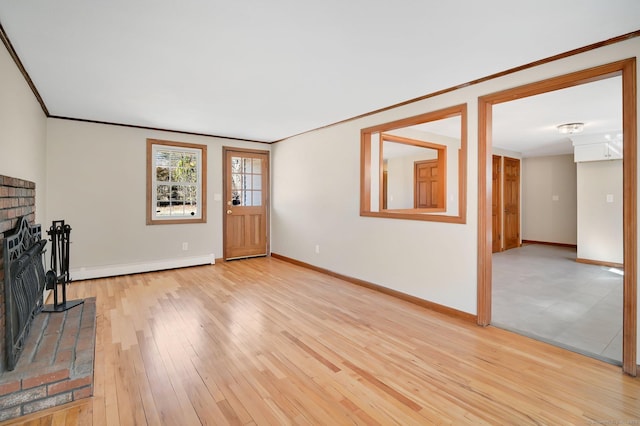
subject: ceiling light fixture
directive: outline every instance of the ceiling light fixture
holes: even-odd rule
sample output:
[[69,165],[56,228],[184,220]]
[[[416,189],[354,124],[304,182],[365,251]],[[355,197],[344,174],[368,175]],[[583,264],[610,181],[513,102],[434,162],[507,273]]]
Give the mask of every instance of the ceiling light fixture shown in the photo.
[[584,123],[580,122],[576,122],[574,123],[569,123],[558,125],[557,128],[560,134],[570,134],[579,133],[583,131],[584,127]]

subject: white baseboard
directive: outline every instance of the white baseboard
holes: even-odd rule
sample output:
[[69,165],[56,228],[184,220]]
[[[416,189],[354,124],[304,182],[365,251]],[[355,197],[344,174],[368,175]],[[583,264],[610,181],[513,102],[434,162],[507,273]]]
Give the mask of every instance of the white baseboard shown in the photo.
[[204,256],[191,257],[134,263],[93,267],[83,267],[70,270],[71,281],[75,281],[131,274],[155,271],[201,265],[215,264],[215,255],[212,254]]

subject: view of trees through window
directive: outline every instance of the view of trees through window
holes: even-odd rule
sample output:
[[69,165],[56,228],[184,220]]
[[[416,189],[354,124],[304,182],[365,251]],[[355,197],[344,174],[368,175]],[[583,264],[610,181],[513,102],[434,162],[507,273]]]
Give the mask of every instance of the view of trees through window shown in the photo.
[[197,214],[198,169],[197,156],[194,152],[166,149],[158,149],[155,156],[156,170],[156,216],[160,217],[175,216],[193,216]]
[[258,206],[262,205],[262,159],[256,158],[232,157],[231,164],[232,202],[233,206]]

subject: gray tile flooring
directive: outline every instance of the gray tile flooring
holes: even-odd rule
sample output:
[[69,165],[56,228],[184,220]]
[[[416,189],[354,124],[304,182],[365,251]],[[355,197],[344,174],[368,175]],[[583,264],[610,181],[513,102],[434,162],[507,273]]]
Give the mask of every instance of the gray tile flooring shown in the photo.
[[614,363],[620,363],[622,358],[622,321],[623,279],[621,272],[616,273],[607,267],[575,263],[576,249],[536,244],[529,244],[522,247],[493,254],[492,324],[542,340]]

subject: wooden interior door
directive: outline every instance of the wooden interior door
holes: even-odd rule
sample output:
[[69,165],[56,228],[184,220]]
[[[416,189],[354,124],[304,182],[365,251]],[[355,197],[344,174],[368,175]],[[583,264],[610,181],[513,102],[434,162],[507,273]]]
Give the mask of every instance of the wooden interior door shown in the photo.
[[442,186],[443,180],[440,174],[439,159],[419,161],[414,163],[414,208],[444,208],[444,192]]
[[503,174],[504,218],[504,250],[520,247],[520,237],[519,233],[520,227],[520,160],[514,158],[504,157]]
[[246,150],[224,147],[223,152],[224,162],[223,166],[224,176],[224,256],[226,260],[267,255],[269,246],[268,217],[269,187],[269,155],[268,151]]
[[492,253],[502,251],[502,195],[501,156],[493,155],[492,172]]

